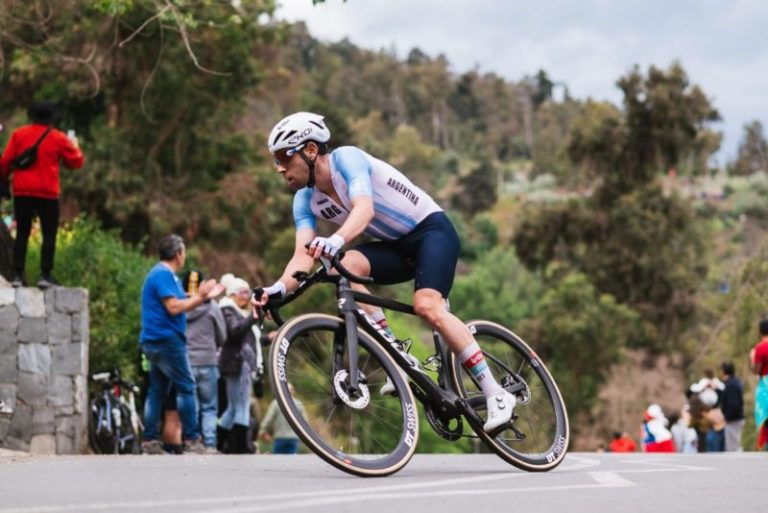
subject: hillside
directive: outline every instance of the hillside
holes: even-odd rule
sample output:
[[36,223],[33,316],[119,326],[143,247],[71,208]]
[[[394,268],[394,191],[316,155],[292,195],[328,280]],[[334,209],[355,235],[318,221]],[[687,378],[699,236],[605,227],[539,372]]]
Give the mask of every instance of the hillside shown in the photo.
[[[540,69],[516,80],[474,70],[454,74],[445,56],[430,57],[415,47],[403,60],[387,50],[364,50],[346,41],[327,44],[314,39],[303,24],[290,25],[274,19],[271,3],[245,0],[236,14],[228,4],[171,3],[178,16],[170,17],[149,0],[66,0],[50,13],[36,1],[5,4],[12,14],[0,36],[0,118],[8,128],[24,124],[24,104],[43,97],[61,103],[60,128],[76,128],[88,160],[83,172],[63,174],[63,211],[68,221],[80,216],[70,229],[71,268],[56,270],[64,284],[103,287],[90,295],[103,315],[92,317],[97,332],[108,336],[110,323],[121,328],[94,356],[93,367],[132,363],[137,320],[118,318],[129,298],[115,299],[127,279],[140,280],[158,237],[174,231],[189,241],[191,262],[213,276],[235,271],[257,285],[277,278],[293,245],[292,201],[273,169],[264,141],[271,126],[286,113],[303,109],[323,113],[333,133],[332,146],[356,145],[396,166],[438,199],[456,225],[462,241],[461,263],[450,301],[461,318],[484,317],[515,328],[549,362],[570,407],[577,448],[588,448],[621,423],[632,434],[647,402],[654,400],[673,410],[679,406],[675,391],[724,359],[734,359],[742,376],[757,320],[768,308],[763,260],[768,184],[762,127],[750,124],[738,160],[722,170],[709,170],[709,159],[719,146],[717,106],[678,62],[633,69],[615,82],[623,97],[621,104],[594,101],[552,94],[558,80]],[[103,278],[87,263],[107,260],[124,251],[137,257],[118,279]],[[305,305],[332,307],[328,294],[316,294]],[[0,273],[7,272],[9,245],[0,256]],[[408,286],[395,291],[407,298]]]

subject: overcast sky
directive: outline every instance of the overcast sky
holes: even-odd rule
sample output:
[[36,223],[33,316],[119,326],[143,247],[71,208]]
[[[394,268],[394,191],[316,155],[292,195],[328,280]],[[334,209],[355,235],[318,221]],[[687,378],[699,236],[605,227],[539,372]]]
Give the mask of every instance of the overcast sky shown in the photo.
[[723,121],[714,126],[726,135],[717,163],[735,156],[744,123],[758,118],[768,130],[768,0],[402,0],[330,0],[313,7],[311,0],[280,0],[277,16],[291,21],[304,20],[313,36],[325,41],[337,41],[346,37],[359,46],[372,49],[394,48],[401,58],[414,46],[433,56],[443,52],[457,73],[478,67],[516,81],[543,68],[553,80],[566,82],[573,97],[603,99],[619,103],[622,97],[614,82],[636,63],[645,69],[651,64],[665,68],[676,59],[680,60],[692,81],[700,85],[722,115]]

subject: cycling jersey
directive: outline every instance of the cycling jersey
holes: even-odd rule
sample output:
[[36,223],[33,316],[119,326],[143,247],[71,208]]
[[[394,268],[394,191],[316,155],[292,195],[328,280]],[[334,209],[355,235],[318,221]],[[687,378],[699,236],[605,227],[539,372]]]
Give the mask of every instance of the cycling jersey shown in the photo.
[[342,204],[315,188],[306,187],[296,192],[293,204],[293,211],[296,229],[307,228],[316,229],[316,218],[321,217],[340,226],[344,223],[352,208],[351,199],[356,196],[365,196],[373,198],[374,216],[364,233],[382,240],[396,240],[412,232],[420,222],[433,213],[442,211],[438,204],[425,192],[414,184],[399,171],[384,161],[375,158],[356,147],[346,146],[334,150],[329,156],[332,184]]

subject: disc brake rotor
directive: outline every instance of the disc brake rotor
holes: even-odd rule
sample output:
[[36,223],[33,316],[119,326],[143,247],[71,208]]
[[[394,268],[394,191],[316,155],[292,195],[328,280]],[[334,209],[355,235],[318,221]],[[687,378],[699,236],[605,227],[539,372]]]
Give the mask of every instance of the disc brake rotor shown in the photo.
[[337,395],[342,402],[353,409],[362,410],[370,403],[370,392],[368,386],[364,383],[365,377],[362,373],[359,373],[358,386],[358,393],[356,397],[351,398],[348,391],[349,383],[349,376],[347,371],[343,369],[337,372],[334,377],[334,388]]

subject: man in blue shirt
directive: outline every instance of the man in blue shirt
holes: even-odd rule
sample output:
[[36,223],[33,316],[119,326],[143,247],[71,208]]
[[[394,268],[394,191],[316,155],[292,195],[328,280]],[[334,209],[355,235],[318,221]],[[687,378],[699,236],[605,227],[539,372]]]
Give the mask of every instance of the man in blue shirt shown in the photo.
[[169,235],[160,240],[158,251],[160,260],[148,273],[142,288],[142,325],[140,339],[142,350],[151,364],[148,396],[145,405],[145,427],[143,449],[146,454],[163,454],[159,430],[161,410],[172,383],[177,391],[177,407],[182,425],[182,435],[185,452],[204,453],[205,448],[201,440],[197,419],[197,409],[195,397],[195,383],[192,373],[186,345],[186,312],[223,292],[223,287],[214,280],[203,281],[195,295],[187,297],[176,274],[184,265],[186,257],[184,240],[177,235]]

